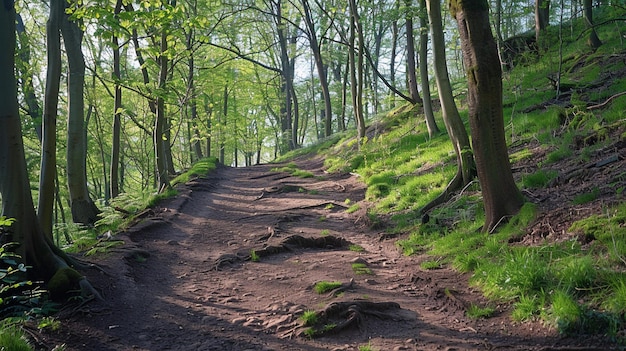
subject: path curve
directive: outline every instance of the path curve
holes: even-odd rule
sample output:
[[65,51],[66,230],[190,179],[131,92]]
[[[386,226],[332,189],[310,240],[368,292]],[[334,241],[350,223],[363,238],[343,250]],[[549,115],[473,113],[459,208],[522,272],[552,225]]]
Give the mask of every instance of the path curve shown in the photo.
[[[278,165],[265,165],[243,168],[220,167],[208,176],[192,180],[179,189],[179,196],[162,203],[128,231],[117,235],[125,244],[96,260],[107,274],[91,271],[86,273],[94,285],[101,289],[106,301],[63,311],[60,315],[63,325],[60,331],[42,333],[42,344],[66,343],[66,350],[357,350],[361,346],[368,345],[377,350],[539,350],[587,346],[591,349],[606,349],[606,341],[562,338],[538,323],[514,324],[507,318],[507,305],[497,305],[498,314],[490,319],[471,320],[463,313],[471,303],[487,305],[480,293],[466,286],[468,277],[445,268],[426,271],[419,269],[422,256],[404,257],[391,240],[380,240],[382,231],[366,216],[365,188],[354,175],[346,174],[326,174],[319,159],[298,161],[299,167],[315,174],[313,178],[298,178],[272,169]],[[294,335],[303,310],[319,310],[334,301],[397,302],[401,309],[394,320],[369,317],[357,328],[329,336],[311,339]],[[257,263],[250,260],[251,252],[263,252],[263,248],[278,246],[294,234],[306,238],[342,238],[354,247],[331,245],[319,248],[289,247],[285,251],[263,257]],[[337,296],[319,295],[311,287],[322,280],[347,283],[353,280],[351,287]],[[369,271],[355,272],[352,263],[364,263]],[[357,211],[347,210],[356,204],[361,208]]]

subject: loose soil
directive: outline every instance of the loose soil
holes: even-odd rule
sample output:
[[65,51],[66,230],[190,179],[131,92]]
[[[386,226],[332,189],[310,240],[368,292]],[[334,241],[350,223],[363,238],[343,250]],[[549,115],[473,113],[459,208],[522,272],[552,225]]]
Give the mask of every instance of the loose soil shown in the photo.
[[[35,333],[41,350],[64,343],[67,351],[84,350],[355,350],[368,345],[374,350],[607,350],[614,345],[602,337],[565,337],[539,322],[514,323],[509,316],[511,306],[487,301],[478,290],[467,285],[469,276],[449,269],[422,270],[419,265],[427,256],[404,256],[392,240],[386,239],[379,224],[372,223],[366,214],[365,187],[354,174],[325,174],[320,158],[296,160],[299,168],[314,173],[314,178],[300,178],[271,170],[278,165],[264,165],[242,168],[220,167],[206,177],[195,179],[180,187],[178,196],[145,213],[138,224],[110,239],[125,242],[105,255],[89,259],[102,270],[91,269],[84,273],[102,293],[104,301],[66,307],[58,316],[62,324],[60,330]],[[327,311],[343,307],[332,323],[341,324],[355,316],[354,321],[335,333],[312,338],[303,335],[299,317],[307,310],[319,311],[328,307]],[[486,319],[469,319],[464,312],[472,304],[495,307],[495,315]],[[322,294],[315,293],[313,286],[320,281],[342,282],[341,289]],[[530,235],[519,239],[533,241],[550,233],[528,231]],[[354,272],[352,263],[360,263],[370,270]],[[361,208],[355,212],[346,210],[355,203]]]

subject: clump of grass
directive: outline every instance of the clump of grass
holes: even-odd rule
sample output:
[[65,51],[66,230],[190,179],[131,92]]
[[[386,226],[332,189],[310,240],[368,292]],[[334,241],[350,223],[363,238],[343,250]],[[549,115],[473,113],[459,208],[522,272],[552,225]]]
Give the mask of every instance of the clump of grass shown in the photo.
[[319,294],[323,294],[331,291],[341,286],[341,282],[336,281],[330,282],[332,281],[320,281],[315,284],[313,288],[315,292]]
[[349,208],[344,211],[349,214],[356,212],[360,209],[360,205],[358,204],[354,204],[349,207]]
[[593,188],[591,192],[580,194],[574,197],[572,201],[573,204],[578,205],[579,205],[591,202],[597,199],[600,194],[599,188],[595,187]]
[[0,350],[21,351],[30,351],[34,350],[27,340],[24,334],[21,330],[14,326],[2,326],[0,329]]
[[251,248],[250,255],[250,260],[253,262],[258,262],[260,261],[260,257],[253,248],[252,250]]
[[318,320],[318,315],[315,311],[311,310],[305,310],[299,319],[302,321],[302,325],[305,326],[311,326],[316,324]]
[[370,275],[373,274],[372,270],[364,263],[352,263],[352,268],[355,273],[355,274],[359,275],[366,274]]
[[189,181],[193,176],[201,176],[206,175],[217,167],[218,159],[214,157],[210,157],[199,160],[193,164],[191,168],[187,171],[183,173],[170,181],[171,184],[174,185],[181,183],[185,183]]
[[282,167],[272,168],[271,171],[274,172],[283,172],[291,174],[293,176],[301,178],[311,178],[315,177],[314,174],[308,171],[303,170],[299,169],[297,165],[294,163],[290,163],[287,165]]
[[558,176],[558,172],[553,170],[546,171],[544,170],[539,170],[532,174],[527,175],[523,176],[522,181],[524,187],[529,188],[542,188],[548,185],[552,180]]
[[420,265],[421,268],[425,270],[431,270],[438,269],[442,268],[442,264],[440,260],[429,260],[422,262]]
[[326,229],[323,229],[320,233],[321,236],[329,236],[330,234],[330,230]]
[[349,250],[355,252],[364,252],[365,250],[362,246],[354,244],[350,244],[352,245],[349,245]]
[[488,318],[492,316],[496,310],[492,307],[486,306],[487,307],[482,307],[476,304],[472,303],[465,312],[466,316],[472,319]]

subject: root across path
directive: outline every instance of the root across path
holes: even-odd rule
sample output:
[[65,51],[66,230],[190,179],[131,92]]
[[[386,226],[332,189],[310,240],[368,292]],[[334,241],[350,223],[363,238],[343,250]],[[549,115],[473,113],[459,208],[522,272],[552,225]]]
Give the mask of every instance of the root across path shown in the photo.
[[[112,237],[124,244],[112,246],[107,253],[89,259],[101,269],[84,272],[104,299],[59,312],[61,327],[56,331],[47,330],[37,333],[38,347],[44,351],[64,343],[66,351],[161,350],[358,350],[366,345],[373,350],[599,350],[609,348],[609,341],[598,338],[566,338],[538,322],[514,323],[509,317],[510,306],[484,299],[479,291],[468,286],[468,276],[449,269],[421,270],[420,263],[427,257],[403,255],[392,239],[384,239],[384,229],[369,224],[364,185],[352,174],[326,174],[322,168],[322,159],[296,160],[299,168],[312,173],[314,177],[300,178],[272,170],[277,165],[264,165],[242,168],[220,167],[205,177],[195,179],[180,187],[178,196],[161,203],[129,229]],[[485,319],[469,319],[465,312],[470,305],[494,307],[496,315]],[[314,288],[319,282],[338,283],[329,291],[320,293]],[[316,315],[316,322],[305,322],[305,315]]]

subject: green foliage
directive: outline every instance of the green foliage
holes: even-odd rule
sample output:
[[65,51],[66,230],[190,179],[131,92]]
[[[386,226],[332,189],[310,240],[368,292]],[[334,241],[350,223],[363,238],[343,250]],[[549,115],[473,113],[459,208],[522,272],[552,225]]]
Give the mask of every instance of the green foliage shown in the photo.
[[28,267],[18,261],[21,258],[10,250],[18,244],[9,244],[0,245],[0,318],[13,317],[19,317],[32,312],[41,310],[41,306],[45,292],[36,284],[27,278],[27,271]]
[[352,245],[349,245],[349,250],[355,252],[364,252],[365,250],[362,246],[354,244],[350,244]]
[[315,178],[314,174],[308,171],[303,170],[299,169],[297,165],[294,163],[290,163],[287,165],[282,167],[272,168],[271,171],[276,172],[283,172],[288,173],[296,177],[303,178]]
[[34,349],[30,344],[27,339],[25,335],[21,330],[14,326],[10,325],[6,325],[3,323],[0,327],[0,350],[5,351],[33,351]]
[[315,284],[313,288],[315,292],[319,294],[323,294],[331,291],[341,286],[341,282],[335,281],[332,282],[328,281],[320,281]]

